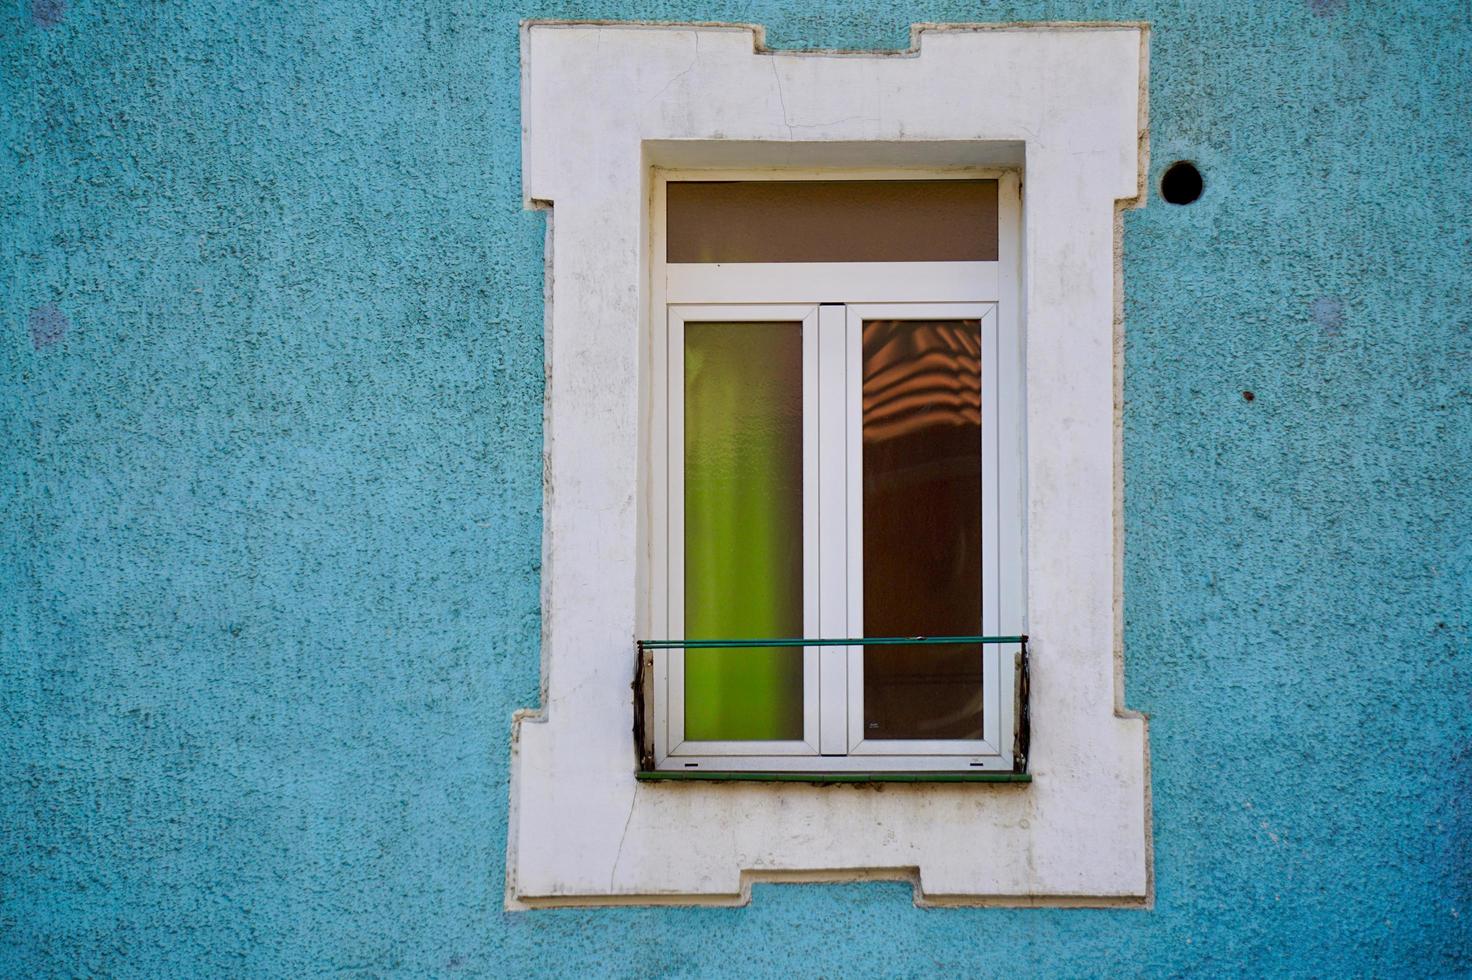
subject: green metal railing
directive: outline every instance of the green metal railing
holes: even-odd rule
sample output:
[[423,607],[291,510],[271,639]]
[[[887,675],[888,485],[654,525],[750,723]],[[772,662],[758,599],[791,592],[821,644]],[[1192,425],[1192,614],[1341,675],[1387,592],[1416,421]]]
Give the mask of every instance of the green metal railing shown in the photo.
[[637,649],[717,649],[740,648],[805,647],[966,644],[1027,644],[1027,635],[1009,636],[927,636],[860,638],[709,639],[705,640],[640,640],[636,642]]
[[[821,782],[884,781],[957,781],[1028,782],[1027,764],[1030,745],[1030,661],[1027,634],[1003,636],[926,636],[847,638],[694,639],[686,640],[637,640],[637,673],[635,681],[635,734],[639,752],[639,779],[702,779]],[[859,773],[783,772],[683,772],[654,770],[651,739],[646,724],[650,706],[645,703],[652,695],[649,652],[660,650],[798,648],[814,647],[963,645],[1019,645],[1014,688],[1014,768],[1013,772]]]

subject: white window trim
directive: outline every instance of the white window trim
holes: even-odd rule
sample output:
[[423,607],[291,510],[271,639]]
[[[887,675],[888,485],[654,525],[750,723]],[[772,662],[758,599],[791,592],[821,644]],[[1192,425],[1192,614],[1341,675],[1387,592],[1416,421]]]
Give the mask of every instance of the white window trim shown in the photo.
[[[543,708],[513,723],[507,906],[642,903],[732,904],[748,901],[752,881],[896,877],[914,882],[917,901],[932,904],[1143,904],[1149,896],[1148,780],[1144,722],[1124,711],[1116,670],[1117,623],[1116,202],[1136,198],[1141,187],[1146,30],[1140,25],[921,28],[910,57],[788,54],[762,51],[749,28],[536,23],[523,30],[524,189],[527,200],[556,206],[549,231],[543,671]],[[1022,238],[1026,429],[1026,606],[1034,656],[1032,785],[892,785],[883,791],[797,784],[639,784],[633,776],[633,639],[649,635],[642,605],[650,574],[648,488],[641,479],[650,427],[648,196],[654,167],[975,167],[1022,167],[1028,184]]]

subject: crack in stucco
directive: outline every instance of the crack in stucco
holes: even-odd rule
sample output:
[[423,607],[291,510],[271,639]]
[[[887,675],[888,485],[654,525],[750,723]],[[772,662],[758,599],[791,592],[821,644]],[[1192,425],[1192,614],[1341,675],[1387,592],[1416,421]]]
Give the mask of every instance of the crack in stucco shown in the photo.
[[789,136],[793,136],[793,127],[789,117],[782,82],[775,58],[770,62],[775,83],[784,125],[787,129]]
[[645,105],[652,104],[662,97],[673,85],[690,74],[700,62],[700,32],[692,32],[695,50],[690,63],[682,70],[670,78],[668,82],[645,101]]
[[637,804],[639,786],[636,782],[630,800],[630,805],[621,834],[614,861],[610,871],[609,882],[609,892],[613,892],[618,868],[629,829]]

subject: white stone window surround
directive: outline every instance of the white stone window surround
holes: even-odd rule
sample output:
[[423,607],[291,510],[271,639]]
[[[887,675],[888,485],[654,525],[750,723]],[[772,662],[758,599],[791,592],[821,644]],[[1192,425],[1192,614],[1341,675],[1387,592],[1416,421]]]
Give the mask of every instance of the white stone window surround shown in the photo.
[[[1139,24],[916,27],[909,54],[784,53],[764,51],[760,29],[747,26],[533,23],[523,27],[523,182],[527,205],[549,204],[546,443],[543,586],[543,707],[513,720],[507,907],[591,904],[745,904],[754,880],[909,879],[920,904],[1145,905],[1152,895],[1146,722],[1123,707],[1120,637],[1118,208],[1139,203],[1144,183],[1147,28]],[[1033,655],[1031,785],[952,784],[638,783],[633,736],[634,639],[644,634],[649,550],[647,460],[649,370],[649,184],[653,167],[788,167],[1021,167],[1024,177],[1022,301],[1026,368],[1026,608]]]

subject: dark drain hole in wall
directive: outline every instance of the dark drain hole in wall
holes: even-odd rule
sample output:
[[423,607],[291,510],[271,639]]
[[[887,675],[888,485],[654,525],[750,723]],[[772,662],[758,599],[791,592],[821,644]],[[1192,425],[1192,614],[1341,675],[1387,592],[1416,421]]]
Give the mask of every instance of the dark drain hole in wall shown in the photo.
[[1188,161],[1178,161],[1167,169],[1161,181],[1160,190],[1161,196],[1169,203],[1180,205],[1187,205],[1197,200],[1202,194],[1204,187],[1203,178],[1195,166]]

